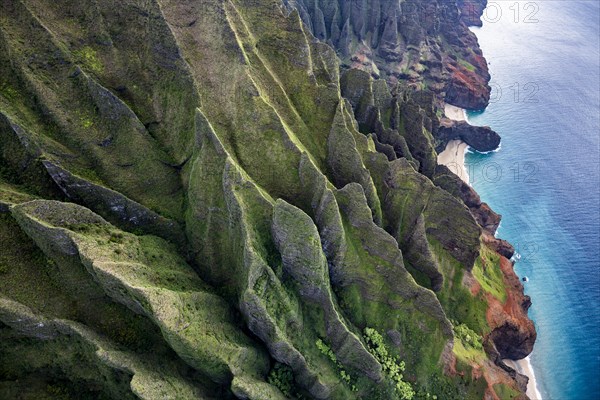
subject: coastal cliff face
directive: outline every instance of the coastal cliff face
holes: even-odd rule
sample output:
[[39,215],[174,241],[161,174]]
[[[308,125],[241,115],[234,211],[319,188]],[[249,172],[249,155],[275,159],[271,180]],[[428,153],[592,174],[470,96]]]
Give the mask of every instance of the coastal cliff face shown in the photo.
[[326,2],[318,0],[284,0],[288,8],[297,10],[302,20],[315,37],[336,49],[342,68],[365,71],[374,78],[386,80],[390,87],[399,92],[410,92],[418,104],[429,110],[428,117],[435,121],[430,131],[435,140],[436,147],[440,152],[451,139],[462,139],[476,150],[484,152],[496,149],[500,142],[500,137],[488,127],[473,127],[466,123],[456,123],[444,118],[440,126],[437,121],[445,103],[472,110],[484,109],[489,102],[490,94],[488,67],[479,47],[475,36],[467,27],[481,24],[480,16],[486,5],[487,0],[462,0],[457,2],[442,0],[402,0],[349,1],[341,0]]
[[[494,234],[501,218],[436,162],[440,125],[437,109],[443,100],[471,108],[484,107],[489,97],[487,68],[473,35],[466,29],[465,2],[403,2],[381,1],[313,3],[272,0],[174,0],[78,2],[74,1],[0,0],[0,397],[62,398],[351,399],[439,399],[524,398],[523,378],[502,363],[500,358],[520,358],[530,353],[536,333],[526,314],[529,302]],[[426,10],[432,21],[414,19]]]
[[338,1],[325,2],[318,0],[285,0],[286,4],[297,9],[303,21],[311,30],[317,38],[328,43],[338,50],[343,67],[355,68],[367,71],[377,78],[385,78],[391,85],[399,84],[435,93],[439,98],[457,106],[468,109],[483,109],[488,105],[490,90],[488,83],[490,78],[485,60],[478,46],[476,36],[469,31],[467,25],[476,25],[486,4],[486,0],[458,1],[425,0],[421,1],[412,0]]

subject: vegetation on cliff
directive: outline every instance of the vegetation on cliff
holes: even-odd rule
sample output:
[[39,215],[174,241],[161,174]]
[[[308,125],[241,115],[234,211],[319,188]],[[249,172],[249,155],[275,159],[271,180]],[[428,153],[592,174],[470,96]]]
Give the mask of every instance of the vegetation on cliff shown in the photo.
[[[523,385],[498,361],[520,337],[528,341],[513,354],[526,354],[536,332],[510,329],[527,321],[524,301],[502,258],[481,243],[485,229],[463,198],[437,179],[435,93],[428,98],[360,71],[342,71],[335,50],[312,35],[300,10],[278,0],[228,0],[74,1],[4,0],[0,7],[0,397],[65,398],[349,399],[478,398],[523,392]],[[488,310],[506,304],[512,305],[510,319]]]

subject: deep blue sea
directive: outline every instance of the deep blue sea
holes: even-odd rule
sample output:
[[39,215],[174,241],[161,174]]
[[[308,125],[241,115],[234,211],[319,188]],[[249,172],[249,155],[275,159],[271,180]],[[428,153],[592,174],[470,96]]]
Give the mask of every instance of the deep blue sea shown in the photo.
[[518,276],[530,278],[524,285],[533,302],[530,312],[538,331],[538,337],[531,360],[543,399],[571,400],[600,399],[600,202],[599,161],[600,113],[599,50],[600,3],[596,1],[490,1],[483,28],[474,28],[490,68],[493,91],[491,105],[482,113],[468,113],[471,124],[491,126],[503,137],[500,151],[488,154],[467,153],[466,161],[472,184],[486,202],[504,216],[498,236],[511,241],[521,256],[515,267]]

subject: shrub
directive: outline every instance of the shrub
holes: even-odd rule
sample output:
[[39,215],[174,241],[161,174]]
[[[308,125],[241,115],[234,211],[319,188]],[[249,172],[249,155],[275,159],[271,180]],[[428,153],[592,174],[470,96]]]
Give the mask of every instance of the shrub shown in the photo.
[[372,328],[366,327],[364,330],[364,336],[368,349],[381,364],[384,372],[390,378],[394,384],[395,391],[401,400],[410,400],[414,397],[415,393],[410,383],[404,381],[402,373],[405,369],[405,365],[404,361],[400,361],[389,352],[381,334]]
[[337,359],[334,353],[328,345],[324,343],[321,339],[316,340],[316,345],[320,352],[328,357],[332,362],[337,363]]
[[291,397],[293,386],[293,375],[292,371],[289,366],[281,363],[276,363],[269,373],[267,380],[268,382],[278,388],[287,398]]
[[459,324],[454,326],[454,332],[456,337],[463,342],[463,344],[467,345],[477,350],[482,350],[483,348],[482,340],[481,336],[464,324]]
[[344,369],[343,365],[337,361],[335,354],[329,346],[320,339],[317,339],[316,343],[315,343],[320,352],[329,358],[336,366],[339,372],[340,377],[342,381],[349,385],[350,385],[352,391],[357,392],[358,390],[354,384],[351,375],[347,373]]

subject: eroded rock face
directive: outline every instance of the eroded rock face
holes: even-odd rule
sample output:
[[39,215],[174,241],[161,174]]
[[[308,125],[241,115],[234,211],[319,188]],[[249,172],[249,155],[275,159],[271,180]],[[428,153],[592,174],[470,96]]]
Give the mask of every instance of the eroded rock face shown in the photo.
[[443,165],[437,165],[433,181],[436,185],[442,188],[456,197],[461,199],[464,203],[467,206],[471,209],[479,207],[482,203],[480,197],[472,187],[466,183],[459,177],[455,174],[447,167]]
[[354,68],[343,73],[340,81],[342,94],[351,104],[360,132],[373,135],[375,144],[381,146],[390,160],[399,157],[407,158],[419,171],[427,176],[432,176],[436,163],[437,155],[434,148],[433,132],[437,132],[437,120],[433,112],[432,97],[424,93],[414,94],[407,91],[402,92],[395,90],[391,92],[386,82],[382,80],[375,80],[366,72]]
[[[479,253],[479,242],[480,230],[467,208],[463,204],[448,193],[436,187],[427,179],[421,175],[412,173],[415,172],[405,159],[400,159],[391,163],[389,169],[383,178],[384,186],[381,190],[386,199],[384,206],[388,216],[386,228],[395,236],[401,245],[406,245],[406,238],[418,233],[419,229],[415,229],[423,212],[426,233],[442,243],[447,250],[468,269],[471,269]],[[426,252],[421,255],[426,257]]]
[[[507,373],[512,378],[513,378],[522,393],[526,393],[529,380],[529,377],[526,376],[519,373],[504,362],[499,352],[495,347],[494,343],[490,341],[486,341],[484,344],[484,348],[486,352],[489,356],[492,362]],[[526,399],[530,399],[523,394],[518,398]]]
[[[335,1],[326,5],[314,0],[293,0],[285,2],[292,9],[297,9],[303,21],[316,37],[337,49],[343,64],[351,68],[342,76],[342,91],[351,102],[363,133],[376,133],[381,143],[382,136],[373,125],[378,108],[384,124],[398,131],[407,142],[413,156],[420,161],[420,170],[430,177],[435,163],[428,144],[423,142],[423,135],[412,133],[419,122],[419,114],[425,114],[429,121],[424,126],[435,138],[433,145],[439,153],[450,139],[461,139],[478,151],[489,151],[497,149],[501,138],[488,127],[474,127],[464,122],[443,121],[439,130],[436,113],[429,109],[432,102],[440,110],[445,102],[467,109],[482,110],[488,105],[490,93],[488,68],[474,35],[467,29],[467,25],[481,25],[480,17],[487,2],[481,0],[455,1],[414,1],[392,2],[387,0],[371,2],[351,2]],[[386,80],[391,88],[407,90],[415,101],[406,102],[398,94],[393,101],[380,95],[358,71]],[[393,120],[403,128],[386,121],[391,106]],[[400,110],[399,116],[394,119],[394,107]],[[406,112],[410,115],[404,124],[401,120]]]
[[[258,375],[266,369],[267,357],[256,350],[250,340],[239,332],[233,324],[232,311],[222,299],[206,290],[205,285],[185,262],[166,242],[158,238],[149,236],[140,238],[117,230],[100,217],[83,207],[77,205],[52,201],[35,200],[15,207],[12,211],[20,225],[49,255],[59,262],[66,256],[78,261],[107,295],[137,314],[145,315],[159,327],[165,339],[183,360],[218,382],[227,382],[230,374],[236,375],[246,371],[255,370]],[[218,340],[215,336],[228,337],[227,341]],[[213,324],[206,324],[214,313]]]
[[[448,83],[445,89],[445,101],[455,106],[471,110],[483,110],[488,105],[490,98],[490,91],[488,83],[490,78],[489,75],[481,75],[467,67],[455,64],[453,60],[448,62],[447,67],[449,76]],[[485,65],[485,60],[481,55],[470,60],[470,65]]]
[[510,260],[513,256],[515,252],[514,246],[505,240],[497,238],[488,233],[483,235],[482,240],[495,251],[506,258]]
[[482,26],[481,16],[483,12],[487,5],[487,0],[457,0],[457,4],[461,12],[461,18],[466,25],[471,26]]
[[488,337],[494,344],[501,357],[514,360],[522,359],[531,353],[537,335],[533,323],[527,316],[527,311],[531,305],[531,299],[523,293],[523,287],[518,277],[514,272],[511,262],[505,257],[501,257],[500,262],[500,267],[504,276],[504,281],[507,288],[507,301],[503,304],[492,301],[487,313],[487,318],[492,330]]
[[155,212],[113,190],[101,186],[76,176],[49,161],[41,161],[52,178],[65,194],[69,198],[78,203],[83,204],[117,224],[129,230],[137,230],[163,237],[174,242],[180,243],[184,241],[184,233],[178,223],[163,217]]
[[466,26],[480,23],[479,17],[485,6],[485,1],[441,1],[435,0],[419,1],[413,0],[397,1],[385,0],[348,2],[340,0],[325,3],[315,0],[284,0],[289,9],[297,9],[303,21],[317,38],[333,46],[341,57],[343,65],[367,71],[375,77],[385,78],[392,86],[398,83],[417,89],[426,86],[442,100],[469,109],[483,109],[488,104],[490,89],[488,83],[490,79],[486,63],[477,44],[477,40]]
[[343,319],[341,310],[336,306],[334,298],[330,290],[329,274],[327,260],[323,253],[318,231],[309,216],[300,210],[282,200],[278,200],[275,206],[272,229],[275,243],[282,255],[284,272],[296,282],[301,296],[311,302],[315,303],[323,310],[327,336],[338,358],[345,364],[360,371],[374,381],[381,382],[383,378],[380,364],[368,351],[356,334],[350,331]]
[[499,135],[489,127],[485,126],[473,126],[463,121],[453,121],[443,118],[441,121],[437,134],[444,145],[437,148],[438,152],[442,151],[448,141],[458,139],[463,141],[477,151],[482,152],[487,152],[495,150],[499,147],[501,139]]
[[442,165],[437,165],[433,181],[436,185],[442,188],[456,197],[462,200],[469,209],[472,215],[482,229],[482,242],[495,251],[510,260],[515,251],[513,246],[509,242],[495,237],[496,232],[500,224],[502,216],[493,211],[487,203],[482,202],[478,194],[474,191],[472,187],[465,182],[446,167]]

